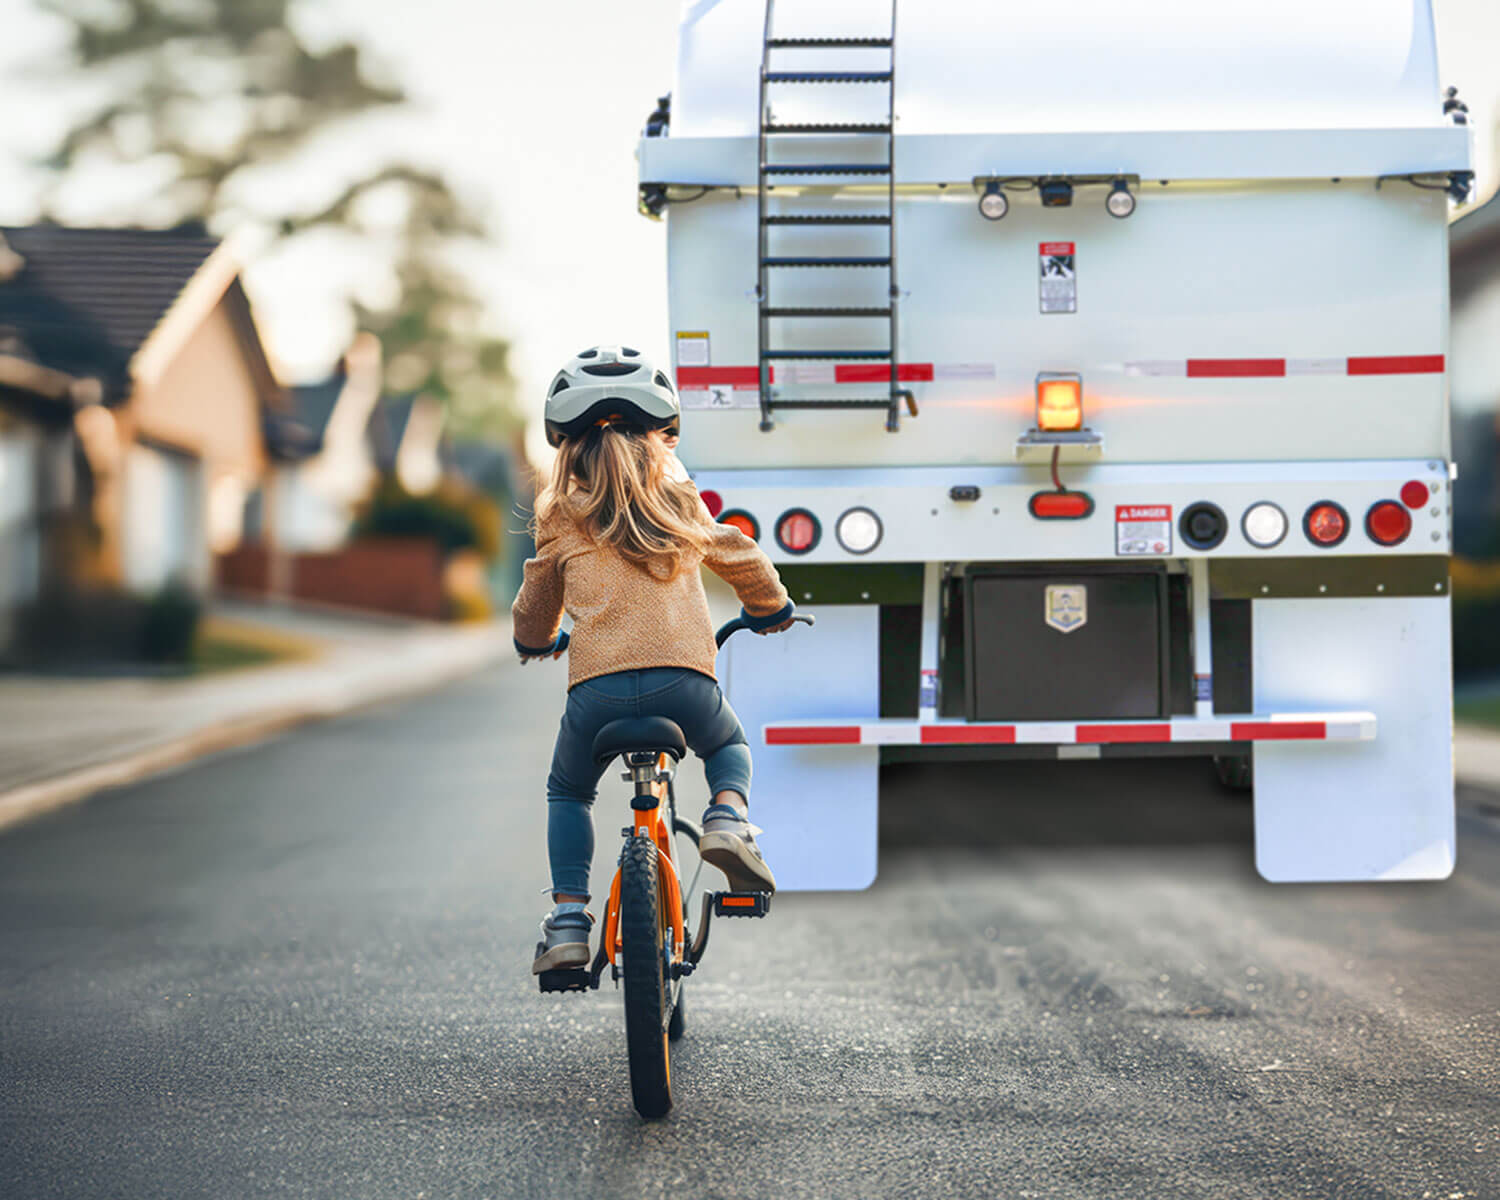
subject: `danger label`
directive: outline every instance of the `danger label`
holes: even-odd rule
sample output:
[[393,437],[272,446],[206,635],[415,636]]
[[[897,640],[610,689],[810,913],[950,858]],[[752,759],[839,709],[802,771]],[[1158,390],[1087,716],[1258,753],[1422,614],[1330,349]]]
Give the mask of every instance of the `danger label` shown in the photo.
[[1077,274],[1075,244],[1071,242],[1041,242],[1039,248],[1039,301],[1041,313],[1075,313],[1077,309]]
[[1123,556],[1147,556],[1169,554],[1172,550],[1172,509],[1170,505],[1116,506],[1116,554]]

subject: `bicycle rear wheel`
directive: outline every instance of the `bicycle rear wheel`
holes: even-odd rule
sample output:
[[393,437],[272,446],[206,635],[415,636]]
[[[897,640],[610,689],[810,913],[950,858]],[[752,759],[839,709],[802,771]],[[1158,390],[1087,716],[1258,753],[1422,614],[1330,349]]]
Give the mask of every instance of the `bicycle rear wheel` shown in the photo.
[[657,870],[657,850],[651,839],[636,835],[627,842],[621,864],[620,933],[628,1060],[634,1106],[644,1118],[663,1117],[672,1107],[669,1038],[671,1008]]

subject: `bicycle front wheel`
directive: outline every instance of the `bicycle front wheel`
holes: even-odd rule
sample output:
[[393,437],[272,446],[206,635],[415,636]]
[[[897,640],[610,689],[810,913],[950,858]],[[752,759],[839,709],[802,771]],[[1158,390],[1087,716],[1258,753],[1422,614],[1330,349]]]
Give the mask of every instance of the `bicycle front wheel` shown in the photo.
[[620,934],[627,1049],[634,1107],[646,1119],[664,1116],[672,1106],[670,1060],[668,1031],[671,1015],[671,991],[663,928],[656,847],[649,838],[634,835],[626,845],[621,865]]

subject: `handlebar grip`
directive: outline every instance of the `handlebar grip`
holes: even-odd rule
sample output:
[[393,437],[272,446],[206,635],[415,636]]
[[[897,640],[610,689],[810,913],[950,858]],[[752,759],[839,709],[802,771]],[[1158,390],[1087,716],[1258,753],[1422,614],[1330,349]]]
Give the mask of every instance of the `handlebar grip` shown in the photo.
[[[715,637],[717,647],[721,648],[734,633],[749,627],[743,618],[735,618],[719,628]],[[815,623],[815,615],[811,613],[797,612],[790,617],[791,621],[803,623],[812,627]]]

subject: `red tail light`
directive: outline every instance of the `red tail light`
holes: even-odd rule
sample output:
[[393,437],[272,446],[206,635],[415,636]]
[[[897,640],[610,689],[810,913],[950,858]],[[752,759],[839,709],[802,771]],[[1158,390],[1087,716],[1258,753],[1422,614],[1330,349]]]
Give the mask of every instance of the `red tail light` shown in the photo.
[[717,518],[722,510],[724,503],[720,494],[713,490],[700,490],[700,496],[712,517]]
[[1412,518],[1408,509],[1402,504],[1395,501],[1386,500],[1378,502],[1370,508],[1366,516],[1366,530],[1371,539],[1384,546],[1394,546],[1405,540],[1412,530]]
[[1088,517],[1094,510],[1093,499],[1086,493],[1066,491],[1043,491],[1035,494],[1030,498],[1029,509],[1032,515],[1039,519],[1080,519]]
[[787,511],[778,518],[776,525],[776,538],[781,547],[789,553],[802,554],[811,551],[817,544],[821,531],[819,523],[814,515],[807,510],[798,508]]
[[1309,539],[1318,546],[1331,547],[1340,543],[1347,536],[1349,525],[1347,514],[1339,505],[1330,501],[1321,501],[1310,507],[1304,519],[1304,529]]
[[1430,494],[1428,485],[1420,480],[1411,480],[1404,484],[1400,491],[1401,500],[1409,509],[1419,509],[1426,504]]
[[723,514],[720,520],[721,524],[729,525],[739,530],[753,540],[758,541],[760,536],[759,524],[751,514],[743,510],[736,509]]

